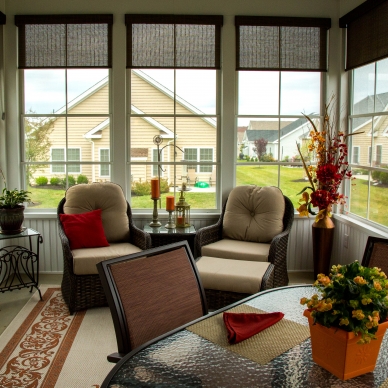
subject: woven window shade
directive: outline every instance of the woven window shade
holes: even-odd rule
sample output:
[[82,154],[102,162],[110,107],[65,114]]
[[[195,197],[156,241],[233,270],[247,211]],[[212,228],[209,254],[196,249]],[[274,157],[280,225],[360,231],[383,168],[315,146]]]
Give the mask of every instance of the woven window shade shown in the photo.
[[220,32],[223,21],[223,16],[167,15],[140,15],[126,14],[125,19],[127,30],[127,68],[195,68],[220,69]]
[[43,15],[29,16],[17,15],[14,22],[19,28],[19,69],[40,68],[112,68],[112,31],[113,15]]
[[0,25],[2,25],[6,24],[6,15],[4,13],[0,12]]
[[236,70],[258,70],[327,71],[327,31],[331,26],[331,20],[326,18],[303,18],[244,16],[235,16],[236,34]]
[[346,63],[345,70],[350,70],[384,58],[388,57],[388,0],[368,0],[347,14],[340,18],[339,25],[342,28],[347,28],[347,44]]

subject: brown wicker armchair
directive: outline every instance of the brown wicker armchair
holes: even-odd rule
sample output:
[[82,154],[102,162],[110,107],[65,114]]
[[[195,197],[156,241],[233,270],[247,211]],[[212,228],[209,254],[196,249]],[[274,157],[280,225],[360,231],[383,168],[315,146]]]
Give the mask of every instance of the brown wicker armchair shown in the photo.
[[[249,226],[244,226],[241,219],[249,219],[249,224],[259,225],[262,219],[257,217],[257,207],[252,199],[257,193],[258,187],[252,185],[237,187],[233,189],[223,207],[221,215],[216,224],[199,229],[195,238],[195,259],[205,256],[251,261],[270,262],[273,266],[273,287],[288,286],[287,259],[287,250],[289,233],[294,219],[294,208],[292,202],[278,190],[281,194],[275,192],[278,200],[284,200],[284,213],[278,224],[279,232],[266,243],[253,243],[255,236],[248,232]],[[228,293],[224,291],[205,289],[209,307],[226,305],[247,296],[242,294],[237,295],[233,292]],[[229,228],[234,228],[233,223],[241,228],[246,235],[246,239],[241,238],[233,239],[226,235],[224,228],[226,212],[229,218]],[[269,204],[263,206],[274,206],[275,198],[270,194]],[[238,198],[230,197],[239,191]],[[237,211],[237,216],[233,216],[233,210]],[[244,243],[249,244],[246,250]],[[234,206],[229,202],[234,200]],[[244,218],[238,218],[242,213]],[[224,301],[218,301],[221,297]],[[227,245],[222,246],[223,242]]]
[[[76,311],[93,307],[106,306],[107,302],[96,267],[97,262],[141,251],[151,247],[151,236],[138,228],[133,224],[131,209],[120,186],[110,182],[103,183],[81,184],[68,188],[65,198],[60,201],[57,209],[58,223],[58,229],[63,251],[64,268],[61,288],[63,296],[71,315]],[[101,208],[102,223],[106,238],[110,245],[105,247],[77,249],[71,250],[69,239],[65,232],[64,226],[60,219],[60,214],[81,214]]]

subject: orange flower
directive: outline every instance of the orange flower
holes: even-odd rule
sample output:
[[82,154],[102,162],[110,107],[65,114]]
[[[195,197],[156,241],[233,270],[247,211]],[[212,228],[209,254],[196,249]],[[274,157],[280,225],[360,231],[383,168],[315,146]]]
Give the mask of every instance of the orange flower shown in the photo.
[[373,286],[374,284],[374,288],[378,291],[381,291],[382,290],[382,286],[381,286],[380,282],[376,281],[374,281]]
[[353,310],[352,313],[352,317],[357,319],[360,320],[364,319],[365,317],[365,315],[364,315],[362,310]]
[[359,285],[365,285],[367,283],[365,279],[363,277],[359,276],[358,276],[354,278],[354,282]]

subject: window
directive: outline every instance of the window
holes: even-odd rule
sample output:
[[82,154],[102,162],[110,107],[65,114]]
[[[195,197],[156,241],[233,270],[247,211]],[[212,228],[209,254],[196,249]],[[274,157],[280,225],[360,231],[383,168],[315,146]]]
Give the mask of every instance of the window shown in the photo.
[[[196,178],[203,181],[200,187],[192,187],[186,194],[186,199],[191,205],[191,209],[217,209],[217,187],[209,183],[213,171],[218,163],[217,146],[219,135],[218,71],[220,67],[220,35],[222,23],[222,16],[168,15],[128,15],[126,16],[127,36],[127,66],[131,82],[129,114],[129,127],[131,150],[129,162],[134,185],[140,185],[158,174],[158,153],[163,156],[163,163],[161,191],[162,198],[169,192],[177,192],[187,180],[189,168],[199,174]],[[152,203],[148,195],[143,197],[139,195],[131,197],[131,208],[152,208]],[[147,160],[138,160],[132,150],[147,146]],[[210,188],[204,196],[203,187]],[[213,173],[212,182],[217,182]]]
[[[54,162],[62,162],[66,161],[65,152],[65,148],[53,148],[51,152],[51,160]],[[74,149],[68,148],[68,161],[81,161],[80,154],[80,148],[72,148]],[[57,165],[58,164],[53,164],[51,169],[52,173],[65,173],[65,166],[61,164]],[[80,173],[81,171],[80,164],[68,164],[68,173]]]
[[305,176],[297,146],[299,142],[304,157],[310,156],[306,144],[311,127],[303,114],[307,115],[319,123],[321,102],[324,97],[321,84],[322,74],[327,68],[327,58],[326,47],[327,31],[330,27],[330,19],[314,19],[244,16],[235,16],[235,22],[237,34],[236,57],[238,76],[238,90],[237,143],[241,143],[236,152],[237,156],[236,167],[236,185],[255,184],[259,186],[271,185],[280,187],[284,194],[293,199],[296,207],[298,199],[295,195],[304,188]]
[[[100,176],[103,177],[110,177],[110,165],[108,164],[101,164],[100,167]],[[109,162],[110,160],[110,156],[109,158],[110,152],[110,150],[108,149],[100,149],[100,161],[103,162]]]
[[184,153],[184,157],[185,161],[194,161],[200,163],[197,165],[188,165],[186,169],[194,169],[195,172],[206,173],[211,173],[213,169],[213,165],[204,165],[200,162],[213,162],[213,148],[185,148]]
[[355,164],[359,164],[359,153],[360,147],[358,146],[354,146],[352,152],[353,150],[352,157],[352,162]]
[[354,156],[350,154],[352,172],[357,179],[351,185],[347,185],[348,205],[349,214],[357,216],[376,223],[388,226],[388,219],[383,211],[388,205],[388,159],[387,144],[388,117],[387,113],[388,99],[388,41],[380,38],[388,35],[388,25],[386,21],[388,17],[388,1],[365,1],[347,14],[340,18],[340,28],[346,28],[346,67],[348,71],[350,87],[350,111],[348,128],[351,134],[350,140],[352,153],[357,145],[359,149],[359,164],[353,164]]
[[[111,28],[113,20],[112,15],[17,15],[14,23],[18,26],[20,79],[23,86],[22,103],[22,118],[24,134],[24,151],[22,157],[28,190],[32,192],[32,200],[39,205],[33,207],[52,207],[65,193],[56,187],[65,184],[64,188],[76,183],[97,181],[110,175],[110,165],[101,163],[110,162],[110,99],[109,70],[111,66]],[[36,189],[35,179],[42,176],[47,178],[49,185],[56,189],[43,193]]]

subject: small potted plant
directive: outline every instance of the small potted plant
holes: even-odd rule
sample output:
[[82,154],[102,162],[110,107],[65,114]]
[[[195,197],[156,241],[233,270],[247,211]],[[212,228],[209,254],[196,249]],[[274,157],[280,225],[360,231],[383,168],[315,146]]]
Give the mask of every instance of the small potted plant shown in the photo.
[[318,364],[343,380],[357,376],[374,370],[382,339],[388,326],[387,316],[388,312],[388,283],[387,276],[378,268],[363,267],[356,261],[350,264],[333,266],[329,275],[319,274],[313,286],[318,290],[320,295],[316,294],[309,298],[302,298],[300,303],[307,306],[304,315],[308,318],[310,327],[313,360]]
[[0,229],[1,233],[6,234],[16,234],[22,232],[22,226],[24,219],[24,210],[25,208],[23,204],[25,202],[31,202],[28,191],[15,189],[13,190],[7,190],[5,178],[2,170],[0,168],[0,172],[5,186],[0,197]]

